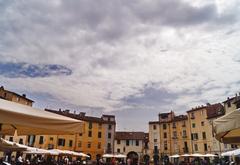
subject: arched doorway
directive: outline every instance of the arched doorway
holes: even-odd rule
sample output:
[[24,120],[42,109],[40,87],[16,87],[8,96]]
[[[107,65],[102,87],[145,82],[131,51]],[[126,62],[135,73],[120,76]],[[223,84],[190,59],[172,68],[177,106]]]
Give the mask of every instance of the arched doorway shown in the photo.
[[146,154],[146,155],[143,156],[143,160],[145,164],[146,165],[148,165],[150,161],[150,156]]
[[138,163],[138,161],[139,157],[137,153],[133,151],[129,152],[127,155],[127,159],[131,159],[131,165],[137,165]]

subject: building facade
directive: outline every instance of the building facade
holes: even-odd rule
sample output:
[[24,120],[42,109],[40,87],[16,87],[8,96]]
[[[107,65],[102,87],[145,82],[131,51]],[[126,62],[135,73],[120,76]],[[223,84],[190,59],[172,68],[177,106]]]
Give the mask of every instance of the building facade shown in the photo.
[[34,147],[48,149],[54,149],[69,150],[86,153],[90,156],[93,161],[100,157],[105,153],[113,153],[114,149],[114,141],[115,131],[116,127],[115,116],[111,115],[103,115],[99,119],[99,117],[88,116],[83,112],[78,113],[80,114],[72,113],[68,110],[63,110],[65,111],[60,110],[58,111],[54,110],[46,109],[46,111],[69,117],[80,120],[84,122],[84,132],[79,134],[71,135],[32,135],[28,136],[27,140],[27,144]]
[[143,132],[116,132],[115,136],[115,140],[114,145],[115,143],[115,148],[114,153],[123,154],[128,156],[126,157],[133,159],[131,160],[139,161],[143,159],[145,156],[145,159],[147,155],[148,141],[148,134],[147,134]]
[[203,105],[190,109],[192,110],[187,111],[187,115],[175,115],[172,111],[168,113],[160,113],[158,121],[153,121],[149,122],[149,138],[150,154],[153,158],[156,154],[157,155],[162,158],[166,155],[168,156],[172,155],[177,154],[181,155],[186,153],[190,154],[194,153],[207,154],[205,153],[219,154],[225,151],[231,150],[237,147],[236,145],[229,145],[221,143],[215,139],[214,135],[213,126],[213,121],[218,118],[222,116],[226,113],[237,109],[240,97],[234,97],[223,102],[224,106],[220,103]]

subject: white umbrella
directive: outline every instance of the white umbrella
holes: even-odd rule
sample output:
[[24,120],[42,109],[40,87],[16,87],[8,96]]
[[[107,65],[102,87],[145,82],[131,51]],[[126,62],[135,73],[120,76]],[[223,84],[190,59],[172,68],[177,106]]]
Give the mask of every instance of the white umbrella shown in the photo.
[[211,154],[205,154],[204,157],[217,157],[217,155]]
[[29,147],[26,149],[28,150],[23,153],[30,154],[40,154],[38,155],[42,154],[40,155],[50,154],[50,151],[48,150],[31,147]]
[[116,158],[126,158],[127,156],[122,154],[118,154],[113,156]]
[[188,154],[185,154],[181,155],[181,157],[188,157],[192,156]]
[[233,155],[233,151],[226,151],[228,152],[224,152],[220,155],[223,156],[232,156]]
[[175,158],[179,158],[181,156],[177,154],[175,155],[170,156],[168,157]]
[[112,154],[105,154],[101,157],[107,158],[111,158],[115,156]]
[[2,138],[0,138],[0,151],[10,151],[8,150],[13,151],[23,151],[27,149],[27,146],[22,145],[17,143],[6,140]]
[[204,155],[197,153],[195,153],[190,155],[193,157],[203,157]]

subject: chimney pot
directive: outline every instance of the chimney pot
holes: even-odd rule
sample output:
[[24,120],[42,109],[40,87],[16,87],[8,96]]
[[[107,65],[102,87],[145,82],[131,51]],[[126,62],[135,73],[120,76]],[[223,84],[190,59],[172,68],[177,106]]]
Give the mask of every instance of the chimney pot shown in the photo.
[[26,94],[22,94],[22,97],[26,98]]

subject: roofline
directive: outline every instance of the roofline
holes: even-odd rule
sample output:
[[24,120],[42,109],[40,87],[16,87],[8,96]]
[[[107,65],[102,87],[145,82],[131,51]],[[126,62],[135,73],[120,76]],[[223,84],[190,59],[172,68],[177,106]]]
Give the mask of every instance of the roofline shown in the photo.
[[11,93],[25,99],[29,101],[34,102],[34,101],[26,97],[24,97],[21,95],[17,93],[4,89],[4,91]]

